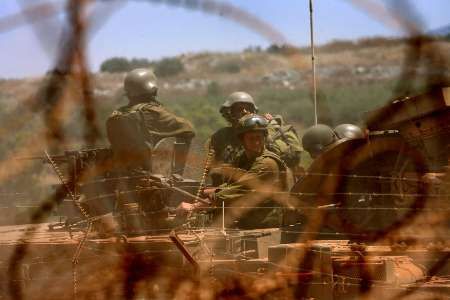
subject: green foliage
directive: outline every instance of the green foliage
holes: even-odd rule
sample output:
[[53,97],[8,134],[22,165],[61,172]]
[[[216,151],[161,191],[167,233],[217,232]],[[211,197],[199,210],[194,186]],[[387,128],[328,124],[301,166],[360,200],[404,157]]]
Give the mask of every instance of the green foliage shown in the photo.
[[209,83],[207,87],[207,95],[210,96],[218,96],[221,92],[221,88],[218,82],[214,81],[213,81]]
[[233,74],[234,73],[238,73],[241,71],[241,67],[239,63],[239,62],[233,60],[229,60],[219,63],[214,69],[215,71],[223,73],[229,73]]
[[299,52],[300,50],[299,48],[289,45],[285,44],[281,45],[275,44],[271,44],[266,50],[267,53],[285,55],[291,55]]
[[166,107],[167,107],[178,115],[187,119],[192,122],[196,131],[196,139],[201,144],[205,142],[213,132],[226,125],[226,121],[222,117],[219,112],[219,108],[224,100],[223,96],[208,96],[204,97],[194,96],[185,97],[179,96],[164,102]]
[[159,77],[166,77],[173,76],[178,74],[184,70],[184,66],[183,64],[179,58],[166,58],[154,63],[154,67],[155,75]]
[[[394,87],[393,83],[385,82],[387,83],[374,83],[362,85],[352,85],[343,87],[329,86],[322,86],[317,94],[318,110],[318,118],[320,122],[330,125],[336,125],[342,123],[352,123],[359,124],[363,123],[364,112],[374,109],[383,105],[389,100],[393,98],[392,92]],[[308,88],[294,90],[284,90],[265,89],[254,95],[260,109],[260,113],[265,113],[280,114],[289,122],[305,124],[305,126],[311,126],[314,122],[314,113],[313,98]]]
[[134,58],[130,60],[126,58],[122,57],[115,57],[106,60],[101,64],[100,69],[101,72],[117,73],[118,72],[128,72],[134,69],[139,68],[154,68],[155,74],[159,77],[166,77],[176,75],[184,70],[184,66],[180,59],[176,58],[166,58],[155,62],[151,62],[147,59],[143,58]]
[[111,73],[122,72],[127,72],[131,70],[131,66],[129,60],[123,57],[115,57],[106,60],[101,64],[100,69],[101,72],[107,72]]
[[143,58],[134,58],[132,59],[131,59],[129,63],[130,63],[131,70],[138,68],[148,68],[152,67],[152,63],[147,59]]
[[[435,37],[423,35],[417,35],[419,36],[414,36],[402,38],[383,37],[379,37],[361,38],[356,41],[350,40],[333,40],[329,42],[318,47],[322,53],[326,53],[343,51],[348,50],[355,50],[364,48],[379,47],[383,47],[383,48],[401,45],[417,45],[418,40],[423,43],[428,42],[437,41],[443,39],[445,40],[445,37]],[[449,34],[447,39],[450,39],[450,34]]]

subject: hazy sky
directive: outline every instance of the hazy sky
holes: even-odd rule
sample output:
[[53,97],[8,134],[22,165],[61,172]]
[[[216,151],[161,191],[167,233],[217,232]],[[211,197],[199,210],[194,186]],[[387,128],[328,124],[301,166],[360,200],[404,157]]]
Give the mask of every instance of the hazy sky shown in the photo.
[[[197,0],[158,0],[142,1],[105,1],[101,4],[96,4],[93,10],[93,20],[94,28],[89,38],[87,53],[90,66],[93,71],[97,71],[101,62],[106,59],[115,56],[135,57],[153,59],[190,52],[207,51],[239,51],[250,45],[259,45],[265,47],[272,42],[254,30],[237,23],[236,21],[203,11],[174,6],[173,3],[197,2]],[[450,24],[450,0],[393,0],[389,1],[375,0],[314,0],[315,16],[315,36],[317,43],[323,43],[335,39],[355,39],[368,36],[388,36],[401,35],[403,31],[385,19],[386,14],[376,14],[374,10],[366,11],[364,4],[373,3],[381,7],[394,3],[409,2],[413,11],[408,16],[421,24],[421,28],[425,31]],[[1,0],[0,9],[0,77],[10,78],[40,75],[53,66],[65,18],[63,11],[65,1],[51,1],[61,8],[61,12],[32,26],[18,18],[13,19],[18,25],[13,27],[11,22],[5,22],[7,17],[16,14],[26,5],[50,1],[26,0]],[[223,2],[231,4],[269,24],[274,29],[286,37],[287,41],[295,45],[304,46],[309,44],[309,21],[308,0],[228,0]],[[401,12],[408,12],[402,7]]]

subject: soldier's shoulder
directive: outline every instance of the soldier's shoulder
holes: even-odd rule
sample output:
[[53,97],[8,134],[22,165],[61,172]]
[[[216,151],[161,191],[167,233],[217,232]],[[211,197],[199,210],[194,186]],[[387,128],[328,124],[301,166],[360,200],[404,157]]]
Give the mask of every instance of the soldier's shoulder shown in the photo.
[[280,156],[273,152],[267,149],[265,149],[261,156],[258,158],[263,159],[271,159],[277,161],[277,160],[281,160]]
[[166,110],[162,105],[157,102],[143,102],[145,103],[140,103],[135,106],[142,110],[147,111],[145,110],[152,111],[156,111],[161,110],[165,111]]
[[276,167],[280,170],[285,170],[287,167],[285,163],[281,157],[276,153],[266,149],[263,153],[258,159],[259,160],[263,163],[268,164],[272,166],[278,166]]
[[131,108],[131,106],[129,105],[124,105],[122,106],[117,108],[113,110],[110,116],[111,117],[121,115],[129,112]]
[[148,103],[143,103],[137,108],[147,116],[150,116],[154,118],[174,119],[176,116],[165,108],[165,107],[158,103],[150,102],[146,102]]
[[262,155],[258,157],[255,161],[256,165],[264,166],[271,169],[278,169],[279,165],[283,163],[280,157],[276,154],[268,150],[265,150]]
[[211,139],[226,139],[231,137],[235,134],[233,128],[229,126],[227,126],[219,129],[211,135]]

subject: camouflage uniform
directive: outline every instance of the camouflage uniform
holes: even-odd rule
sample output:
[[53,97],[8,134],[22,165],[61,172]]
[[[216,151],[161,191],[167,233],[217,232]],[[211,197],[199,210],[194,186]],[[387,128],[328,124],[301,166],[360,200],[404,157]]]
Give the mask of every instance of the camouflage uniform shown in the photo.
[[[131,104],[121,107],[112,113],[111,118],[118,114],[126,114],[135,111],[137,111],[141,117],[142,127],[144,135],[141,138],[145,139],[145,144],[147,145],[147,149],[140,149],[141,153],[133,153],[139,151],[138,149],[131,149],[126,153],[122,153],[122,157],[121,161],[130,164],[129,167],[146,165],[151,159],[150,154],[152,149],[161,139],[169,137],[176,137],[183,138],[190,141],[195,135],[192,125],[186,120],[175,115],[164,108],[161,104],[156,101],[141,103]],[[135,157],[139,158],[133,161],[129,158]],[[145,169],[151,169],[150,167],[146,166]]]
[[214,159],[215,163],[219,163],[232,164],[240,154],[242,154],[243,150],[242,146],[237,134],[237,130],[233,127],[229,126],[220,129],[213,134],[210,139],[210,146],[214,151]]
[[271,151],[278,155],[286,164],[289,168],[295,172],[300,163],[301,158],[301,154],[303,151],[301,144],[296,131],[292,125],[286,125],[283,120],[281,116],[277,115],[268,123],[268,138],[266,144],[267,148]]
[[[288,191],[292,182],[290,173],[283,161],[275,154],[265,149],[263,153],[254,159],[248,159],[245,153],[238,156],[234,163],[235,169],[229,169],[230,177],[235,179],[218,187],[212,196],[214,206],[221,207],[223,201],[226,207],[237,205],[245,209],[245,204],[243,205],[239,200],[248,198],[250,200],[249,207],[242,216],[238,218],[236,226],[240,228],[253,228],[276,227],[281,226],[281,209],[274,209],[273,206],[279,206],[281,205],[272,200],[268,192]],[[255,206],[259,207],[257,209],[251,208]]]

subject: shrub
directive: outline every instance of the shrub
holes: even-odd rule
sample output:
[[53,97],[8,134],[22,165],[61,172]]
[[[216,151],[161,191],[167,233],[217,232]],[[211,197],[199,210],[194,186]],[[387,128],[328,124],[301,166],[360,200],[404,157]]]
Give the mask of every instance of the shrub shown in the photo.
[[115,57],[106,60],[101,64],[100,69],[101,72],[117,73],[118,72],[127,72],[137,68],[147,68],[152,67],[152,63],[148,59],[142,58],[134,58],[130,60],[126,58],[120,57]]
[[184,66],[180,59],[176,58],[166,58],[154,63],[154,69],[156,76],[161,77],[166,77],[173,76],[178,74],[184,70]]
[[132,58],[129,63],[131,69],[142,68],[148,68],[152,67],[152,63],[147,59],[143,58]]
[[354,49],[355,45],[356,45],[355,42],[348,40],[334,40],[320,47],[320,49],[324,52],[334,52],[348,50]]
[[282,45],[272,44],[266,49],[266,51],[267,53],[284,55],[292,55],[298,53],[300,50],[301,49],[294,46],[285,44]]
[[226,61],[217,65],[215,68],[216,71],[224,73],[239,73],[241,70],[240,64],[238,62],[234,61]]
[[101,73],[102,72],[116,73],[119,72],[127,72],[131,70],[132,68],[129,61],[125,58],[121,57],[116,57],[105,60],[101,65],[100,68]]
[[213,81],[209,83],[207,87],[207,95],[210,96],[216,96],[221,94],[221,88],[219,84],[215,81]]

